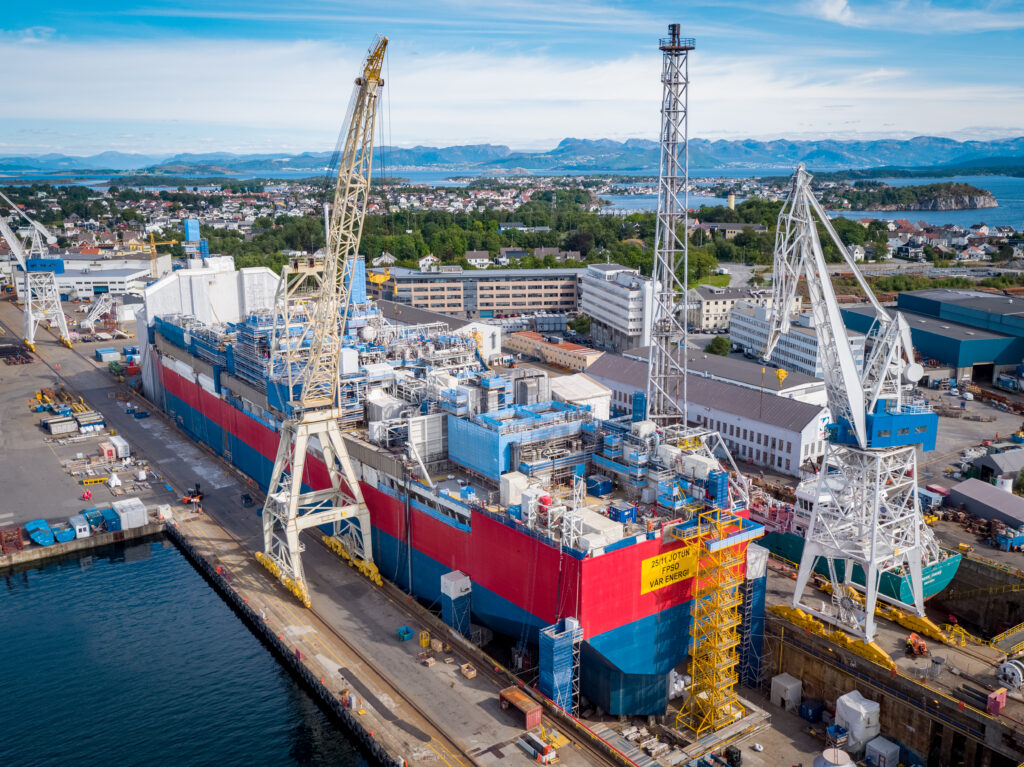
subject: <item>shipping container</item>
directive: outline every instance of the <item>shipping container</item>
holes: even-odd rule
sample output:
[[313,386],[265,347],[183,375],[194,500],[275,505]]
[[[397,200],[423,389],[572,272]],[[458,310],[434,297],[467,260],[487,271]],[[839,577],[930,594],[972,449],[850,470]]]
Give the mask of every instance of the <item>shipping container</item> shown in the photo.
[[148,522],[148,514],[145,506],[141,500],[137,498],[128,498],[113,502],[113,509],[119,518],[121,525],[120,529],[125,530],[145,526]]

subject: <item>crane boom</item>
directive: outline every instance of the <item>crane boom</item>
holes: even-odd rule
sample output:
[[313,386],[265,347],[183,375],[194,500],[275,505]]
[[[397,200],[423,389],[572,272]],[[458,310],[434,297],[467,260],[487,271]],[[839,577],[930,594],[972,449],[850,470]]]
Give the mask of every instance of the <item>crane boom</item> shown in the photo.
[[327,244],[319,295],[313,307],[312,328],[309,362],[306,368],[300,402],[302,409],[336,405],[339,389],[338,373],[343,337],[347,321],[351,288],[350,279],[361,236],[370,186],[375,123],[379,90],[383,84],[381,74],[387,38],[380,38],[370,50],[356,83],[347,118],[347,130],[337,178],[327,234]]

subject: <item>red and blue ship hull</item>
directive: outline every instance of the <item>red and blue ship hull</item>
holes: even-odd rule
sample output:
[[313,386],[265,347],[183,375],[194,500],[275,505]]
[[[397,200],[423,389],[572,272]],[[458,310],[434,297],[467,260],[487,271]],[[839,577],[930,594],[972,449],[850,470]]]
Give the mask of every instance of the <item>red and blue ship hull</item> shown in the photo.
[[[685,661],[689,648],[693,578],[649,590],[641,589],[642,563],[683,545],[653,533],[606,547],[605,553],[595,557],[559,548],[508,517],[476,509],[469,512],[469,525],[443,514],[411,496],[407,516],[405,496],[383,481],[374,486],[362,481],[362,491],[371,516],[373,556],[382,575],[429,604],[440,600],[441,575],[457,569],[472,579],[471,606],[474,621],[510,637],[536,642],[538,630],[568,616],[579,619],[583,632],[580,679],[582,695],[609,714],[644,715],[666,713],[669,671]],[[279,436],[268,413],[251,413],[170,366],[158,363],[165,411],[187,434],[233,464],[265,489],[270,482]],[[306,482],[315,489],[328,484],[325,466],[313,460]]]

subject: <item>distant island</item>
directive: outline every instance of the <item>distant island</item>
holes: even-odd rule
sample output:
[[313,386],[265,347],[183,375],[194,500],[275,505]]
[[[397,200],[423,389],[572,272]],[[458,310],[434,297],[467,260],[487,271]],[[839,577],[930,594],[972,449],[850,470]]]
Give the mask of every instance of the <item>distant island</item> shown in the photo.
[[969,184],[948,182],[914,186],[893,187],[877,182],[859,182],[854,187],[840,190],[828,190],[823,196],[823,203],[832,208],[844,207],[854,210],[877,211],[943,211],[976,209],[997,207],[998,203],[992,193]]

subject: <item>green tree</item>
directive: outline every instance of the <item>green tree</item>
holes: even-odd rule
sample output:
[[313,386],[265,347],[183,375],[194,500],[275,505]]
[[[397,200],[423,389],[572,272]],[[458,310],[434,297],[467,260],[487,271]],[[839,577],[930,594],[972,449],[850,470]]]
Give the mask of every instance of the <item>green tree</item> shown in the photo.
[[704,347],[704,351],[713,354],[721,356],[726,356],[730,353],[731,347],[731,343],[727,336],[717,336],[709,343]]

